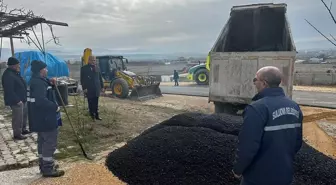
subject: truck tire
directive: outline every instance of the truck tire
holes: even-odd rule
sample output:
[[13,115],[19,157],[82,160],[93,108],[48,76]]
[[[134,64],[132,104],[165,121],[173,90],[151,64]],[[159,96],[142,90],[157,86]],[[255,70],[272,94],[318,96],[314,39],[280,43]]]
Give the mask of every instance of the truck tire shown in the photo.
[[228,114],[235,115],[237,114],[238,110],[235,106],[229,103],[226,103],[214,102],[215,108],[215,113],[224,113]]
[[116,78],[118,79],[113,80],[111,83],[112,94],[119,98],[120,98],[124,99],[128,97],[129,92],[129,88],[128,84],[125,79],[120,78]]
[[209,83],[209,74],[208,70],[203,68],[204,69],[200,69],[196,71],[195,76],[195,80],[198,85],[208,85]]

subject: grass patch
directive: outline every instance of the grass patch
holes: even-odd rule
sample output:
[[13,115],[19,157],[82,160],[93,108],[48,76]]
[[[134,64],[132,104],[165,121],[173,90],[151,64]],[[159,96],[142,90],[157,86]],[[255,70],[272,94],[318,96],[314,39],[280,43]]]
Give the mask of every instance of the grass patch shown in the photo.
[[[165,107],[154,105],[149,105],[145,103],[116,99],[105,97],[100,97],[99,108],[100,115],[103,119],[102,121],[96,120],[94,123],[89,115],[87,100],[84,101],[83,96],[68,96],[69,105],[74,105],[66,108],[69,115],[72,125],[87,153],[93,155],[105,150],[116,144],[130,140],[147,128],[148,128],[176,114],[184,112],[188,112],[188,110],[177,110],[170,107]],[[57,159],[78,160],[83,159],[83,155],[76,138],[70,123],[63,109],[61,109],[62,113],[62,119],[63,125],[59,129],[58,144],[57,149],[61,152],[55,156]],[[1,114],[4,115],[6,120],[11,119],[11,110],[4,107],[3,98],[0,101]]]
[[[73,105],[72,107],[68,107],[67,111],[73,127],[79,137],[80,141],[84,146],[87,153],[93,154],[99,152],[100,145],[104,145],[107,136],[102,135],[102,130],[109,133],[113,133],[113,129],[116,129],[118,126],[118,114],[117,110],[108,110],[106,106],[99,105],[100,116],[104,119],[101,121],[96,120],[94,123],[89,115],[88,108],[87,104],[81,96],[69,96],[69,104]],[[82,153],[68,118],[67,117],[64,110],[62,110],[62,118],[63,124],[60,128],[58,143],[58,149],[62,152],[58,156],[59,159],[77,156],[81,158]]]
[[[75,130],[80,137],[80,140],[88,154],[95,154],[105,150],[115,144],[122,142],[126,142],[131,139],[141,131],[147,127],[146,121],[152,121],[148,115],[150,113],[155,113],[172,115],[188,111],[184,110],[177,110],[170,108],[143,104],[136,102],[132,102],[125,100],[113,99],[104,97],[100,97],[99,108],[100,115],[104,120],[94,122],[92,121],[87,108],[87,104],[81,96],[69,96],[69,104],[74,106],[67,108],[68,113]],[[62,116],[63,126],[60,127],[60,133],[58,143],[58,148],[61,153],[56,156],[59,159],[71,158],[76,159],[82,159],[83,157],[81,150],[77,142],[70,124],[63,110],[62,111]],[[144,118],[141,121],[140,118]],[[159,115],[155,117],[160,117]]]

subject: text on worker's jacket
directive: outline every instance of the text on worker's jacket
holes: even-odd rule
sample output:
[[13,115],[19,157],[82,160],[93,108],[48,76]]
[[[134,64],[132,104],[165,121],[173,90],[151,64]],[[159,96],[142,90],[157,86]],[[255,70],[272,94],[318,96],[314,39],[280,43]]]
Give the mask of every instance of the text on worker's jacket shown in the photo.
[[277,117],[278,118],[281,116],[288,115],[292,115],[297,117],[298,119],[299,117],[299,111],[296,110],[296,109],[289,107],[282,107],[284,108],[280,108],[276,110],[272,113],[273,119],[274,121]]

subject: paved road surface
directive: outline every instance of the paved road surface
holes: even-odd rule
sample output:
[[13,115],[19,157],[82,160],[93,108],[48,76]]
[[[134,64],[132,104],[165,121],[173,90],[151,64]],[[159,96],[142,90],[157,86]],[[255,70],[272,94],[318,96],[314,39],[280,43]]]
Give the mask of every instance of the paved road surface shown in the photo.
[[[183,62],[182,64],[166,65],[156,65],[150,66],[152,65],[145,66],[147,65],[141,66],[132,65],[132,63],[129,63],[127,66],[128,70],[133,72],[139,75],[172,75],[174,70],[181,70],[188,65],[185,64]],[[80,65],[70,65],[69,67],[70,73],[70,77],[75,79],[79,80],[80,76]]]
[[[293,99],[300,104],[315,106],[323,107],[336,108],[336,93],[326,93],[318,92],[298,91],[294,91],[293,94]],[[208,97],[209,92],[209,88],[207,87],[195,87],[181,86],[177,87],[171,86],[160,86],[160,88],[163,94],[175,94],[188,95],[197,96]]]

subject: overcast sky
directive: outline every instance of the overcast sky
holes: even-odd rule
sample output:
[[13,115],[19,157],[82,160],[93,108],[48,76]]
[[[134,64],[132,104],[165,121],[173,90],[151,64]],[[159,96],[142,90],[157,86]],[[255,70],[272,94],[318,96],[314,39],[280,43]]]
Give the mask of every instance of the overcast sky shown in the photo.
[[[220,31],[229,17],[230,8],[235,5],[264,2],[268,1],[248,0],[51,0],[5,0],[5,3],[11,8],[22,7],[33,10],[36,15],[42,15],[49,20],[67,22],[70,27],[54,27],[55,35],[62,37],[60,39],[62,46],[58,47],[51,43],[47,44],[47,48],[56,48],[68,50],[82,50],[87,47],[96,48],[106,48],[112,51],[129,52],[134,52],[138,51],[168,53],[181,52],[207,52],[212,46]],[[272,1],[275,3],[280,2],[284,2],[288,4],[288,16],[296,46],[298,50],[314,48],[333,48],[333,45],[327,42],[312,28],[303,20],[306,18],[327,35],[332,34],[336,35],[336,26],[331,19],[320,0],[284,0],[282,1]],[[28,46],[16,39],[15,46],[18,48],[25,48]],[[7,38],[4,42],[4,47],[9,47]],[[50,38],[50,32],[46,32],[48,38]],[[326,0],[327,4],[331,1]]]

